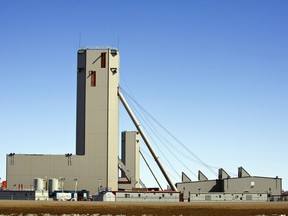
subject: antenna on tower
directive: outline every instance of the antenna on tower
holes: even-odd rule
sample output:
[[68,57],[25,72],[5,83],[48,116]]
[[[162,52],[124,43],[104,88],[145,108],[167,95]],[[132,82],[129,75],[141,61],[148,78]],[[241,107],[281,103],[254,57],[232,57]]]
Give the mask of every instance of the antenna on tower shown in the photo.
[[119,36],[118,34],[117,47],[119,52],[120,51],[119,46],[120,41]]
[[79,35],[79,48],[81,48],[81,32]]

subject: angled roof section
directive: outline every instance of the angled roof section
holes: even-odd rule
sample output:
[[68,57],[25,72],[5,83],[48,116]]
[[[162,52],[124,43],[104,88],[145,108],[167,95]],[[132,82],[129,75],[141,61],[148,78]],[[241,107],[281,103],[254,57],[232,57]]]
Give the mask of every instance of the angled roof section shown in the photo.
[[183,171],[182,174],[182,182],[192,182],[192,181]]
[[224,169],[220,168],[219,171],[218,175],[218,179],[221,180],[231,178],[230,176]]
[[242,167],[238,167],[238,178],[247,177],[252,176]]
[[199,169],[198,172],[198,181],[207,181],[208,179]]

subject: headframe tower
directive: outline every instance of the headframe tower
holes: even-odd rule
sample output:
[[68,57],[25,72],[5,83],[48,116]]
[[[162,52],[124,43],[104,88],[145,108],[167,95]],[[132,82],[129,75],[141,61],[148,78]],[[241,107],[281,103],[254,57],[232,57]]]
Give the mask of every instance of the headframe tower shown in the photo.
[[118,121],[119,103],[117,93],[119,85],[119,52],[115,49],[87,49],[83,50],[78,50],[77,75],[77,96],[76,139],[76,155],[83,155],[94,164],[90,164],[95,167],[95,172],[101,175],[101,179],[106,179],[108,187],[117,188],[118,174],[118,137],[119,125]]

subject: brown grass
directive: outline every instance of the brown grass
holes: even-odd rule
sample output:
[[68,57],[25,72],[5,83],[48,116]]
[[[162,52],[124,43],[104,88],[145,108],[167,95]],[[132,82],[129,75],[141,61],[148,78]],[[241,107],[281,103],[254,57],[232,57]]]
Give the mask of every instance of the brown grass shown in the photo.
[[0,214],[43,214],[47,213],[56,215],[65,214],[78,214],[123,215],[129,216],[134,215],[190,215],[205,216],[210,215],[212,216],[225,215],[284,215],[288,216],[288,202],[250,203],[172,203],[127,203],[113,202],[109,203],[101,202],[59,202],[55,201],[51,202],[45,201],[0,201]]

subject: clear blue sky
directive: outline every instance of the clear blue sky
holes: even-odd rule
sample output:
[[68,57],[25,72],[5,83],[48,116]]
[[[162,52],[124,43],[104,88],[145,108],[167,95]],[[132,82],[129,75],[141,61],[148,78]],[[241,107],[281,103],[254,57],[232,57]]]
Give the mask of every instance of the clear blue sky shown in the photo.
[[[58,1],[8,1],[0,0],[0,147],[0,177],[5,180],[5,155],[10,152],[27,153],[63,154],[69,152],[75,153],[76,93],[76,54],[79,46],[119,46],[121,58],[121,85],[125,90],[129,89],[140,104],[200,158],[209,165],[224,169],[233,174],[237,174],[237,168],[242,165],[251,175],[273,177],[278,176],[283,178],[283,189],[288,189],[287,155],[288,139],[288,0],[252,0],[233,1],[229,0],[209,1],[88,1],[68,0]],[[197,163],[187,162],[187,166],[195,173],[200,169],[210,178],[216,177]],[[120,116],[120,129],[134,130],[122,110]],[[180,174],[183,169],[173,157],[167,156]],[[155,185],[151,179],[145,179],[146,171],[143,167],[142,179],[148,185]],[[186,173],[195,181],[194,175]],[[177,176],[170,171],[172,176]]]

